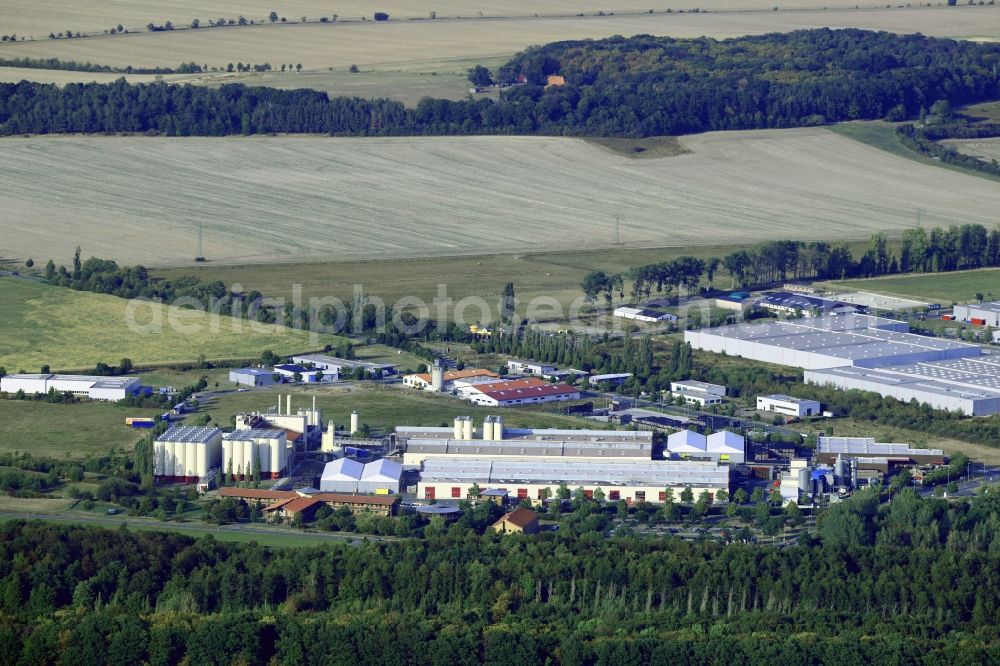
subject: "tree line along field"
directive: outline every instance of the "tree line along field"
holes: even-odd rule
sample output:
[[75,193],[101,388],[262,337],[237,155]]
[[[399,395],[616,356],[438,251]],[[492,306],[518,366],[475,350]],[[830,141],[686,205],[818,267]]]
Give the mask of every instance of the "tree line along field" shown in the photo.
[[[0,278],[0,365],[8,372],[38,372],[41,365],[49,365],[53,371],[92,369],[100,361],[114,366],[124,357],[136,363],[191,362],[203,355],[209,359],[257,358],[265,348],[284,355],[317,348],[337,339],[328,336],[322,341],[309,340],[309,334],[271,325],[255,324],[251,327],[247,321],[149,303],[134,308],[134,321],[141,326],[138,332],[131,330],[129,323],[130,301],[114,297],[49,286],[15,278]],[[158,333],[153,327],[157,320],[163,323]],[[171,326],[171,319],[181,326]]]
[[[204,282],[223,281],[226,285],[238,283],[248,290],[256,290],[269,296],[291,298],[293,287],[301,288],[302,299],[332,296],[351,303],[356,284],[368,296],[379,298],[390,305],[405,297],[417,297],[430,305],[439,292],[439,285],[445,286],[445,295],[456,302],[468,297],[482,297],[495,311],[506,282],[514,282],[519,312],[526,314],[526,305],[536,299],[554,299],[566,312],[572,303],[582,297],[581,284],[585,275],[596,269],[610,274],[627,272],[631,268],[689,255],[702,259],[722,257],[744,246],[706,246],[645,248],[609,248],[597,251],[581,251],[463,256],[446,258],[274,264],[164,267],[154,270],[154,277],[170,280],[192,275]],[[714,286],[725,289],[731,286],[731,277],[720,267],[714,279]],[[863,254],[868,244],[867,240],[847,243],[855,257]],[[470,308],[465,315],[476,318],[476,310]],[[898,251],[893,240],[891,249]]]
[[[852,27],[945,37],[979,36],[987,40],[1000,35],[1000,6],[934,7],[789,11],[678,13],[626,14],[601,16],[405,21],[259,25],[231,28],[143,32],[105,37],[27,41],[0,45],[0,58],[53,58],[123,67],[175,67],[184,61],[224,69],[228,63],[301,63],[306,70],[345,69],[351,64],[366,65],[460,58],[503,57],[529,46],[562,40],[641,34],[721,38],[818,27]],[[44,31],[70,29],[55,24]]]
[[[894,232],[914,225],[916,207],[924,207],[926,223],[994,223],[1000,190],[984,187],[978,178],[911,162],[820,128],[696,134],[679,140],[690,153],[662,159],[632,160],[581,140],[549,137],[433,137],[349,139],[310,137],[199,138],[83,137],[10,138],[0,142],[0,172],[7,186],[0,194],[7,256],[68,261],[80,237],[87,239],[84,254],[153,266],[191,264],[197,251],[197,224],[204,224],[204,253],[210,265],[430,257],[564,250],[569,239],[577,250],[608,248],[617,240],[625,248],[755,243],[767,238],[861,240],[875,231]],[[35,219],[32,225],[14,225],[16,219]]]
[[[191,84],[215,87],[235,83],[284,89],[308,88],[336,96],[392,99],[413,107],[425,97],[460,101],[469,95],[468,69],[477,63],[494,69],[507,61],[505,57],[470,60],[464,58],[364,65],[354,74],[347,68],[321,68],[309,71],[219,72],[156,75],[8,67],[0,67],[0,82],[14,83],[25,80],[62,86],[68,83],[109,83],[122,78],[132,84],[151,83],[158,80],[175,84]],[[496,95],[495,91],[485,91],[478,96]]]
[[911,274],[832,282],[833,286],[851,291],[863,291],[921,299],[938,300],[946,307],[952,304],[973,301],[977,293],[985,295],[993,293],[993,300],[1000,299],[1000,269],[986,269],[948,273],[920,274]]

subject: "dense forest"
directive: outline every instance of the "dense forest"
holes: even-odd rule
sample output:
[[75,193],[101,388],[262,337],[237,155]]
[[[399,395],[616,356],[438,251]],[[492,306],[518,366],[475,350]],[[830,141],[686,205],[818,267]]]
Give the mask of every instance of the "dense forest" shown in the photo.
[[569,664],[804,663],[982,664],[1000,661],[1000,499],[994,493],[955,503],[918,495],[906,488],[881,507],[874,493],[864,491],[820,516],[817,532],[797,545],[781,548],[590,535],[481,536],[459,524],[426,538],[297,549],[275,549],[167,534],[12,522],[0,527],[0,664],[255,664]]
[[[958,105],[1000,97],[996,67],[1000,61],[1000,45],[855,30],[818,29],[723,40],[640,36],[554,43],[524,51],[498,70],[496,79],[506,85],[498,101],[423,99],[414,110],[386,99],[332,98],[318,91],[248,88],[234,83],[217,89],[163,84],[130,85],[123,80],[109,84],[71,84],[63,87],[26,82],[0,85],[0,134],[84,132],[88,133],[146,132],[167,135],[219,135],[272,133],[320,133],[337,135],[524,134],[611,136],[649,136],[703,131],[811,125],[840,120],[913,117],[940,99]],[[561,75],[564,85],[546,85],[548,75]]]

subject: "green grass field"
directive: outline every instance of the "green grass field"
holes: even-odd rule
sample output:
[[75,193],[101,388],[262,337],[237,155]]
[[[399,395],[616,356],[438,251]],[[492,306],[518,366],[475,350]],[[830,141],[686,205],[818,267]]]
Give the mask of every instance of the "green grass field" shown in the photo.
[[142,436],[143,431],[131,429],[124,424],[124,418],[132,416],[157,416],[157,410],[120,407],[109,403],[87,402],[71,404],[52,404],[30,401],[0,400],[0,450],[26,452],[43,456],[81,458],[132,444]]
[[[364,294],[382,299],[389,306],[406,297],[417,297],[429,305],[432,318],[438,319],[438,308],[431,303],[440,295],[453,301],[445,309],[453,319],[457,303],[470,296],[485,298],[495,318],[499,298],[507,281],[514,282],[521,315],[526,314],[526,305],[533,299],[554,299],[565,312],[576,299],[582,298],[580,283],[589,271],[625,272],[632,267],[669,260],[686,254],[702,258],[721,257],[744,247],[730,245],[706,246],[679,248],[619,249],[520,254],[506,254],[428,259],[355,261],[349,262],[227,266],[185,267],[152,270],[155,275],[167,279],[193,274],[205,281],[221,280],[228,284],[239,283],[247,290],[255,289],[269,296],[291,298],[293,287],[300,287],[304,302],[313,297],[335,297],[346,303],[352,302],[356,284]],[[720,268],[713,281],[716,286],[725,289],[731,286],[731,278]],[[479,308],[469,307],[464,310],[464,320],[470,322],[479,320]],[[856,256],[863,253],[867,243],[849,243]],[[539,300],[536,312],[542,319],[550,310]]]
[[[896,155],[916,162],[986,179],[1000,182],[1000,178],[980,172],[941,162],[928,157],[909,149],[900,142],[895,133],[895,128],[893,124],[878,122],[866,122],[864,123],[842,123],[829,126],[827,129],[835,133],[881,149]],[[994,107],[985,107],[992,112]]]
[[15,512],[50,513],[44,520],[51,523],[111,529],[121,529],[123,524],[128,530],[178,533],[195,538],[210,537],[218,541],[246,543],[254,542],[262,546],[277,547],[312,547],[333,543],[342,543],[346,540],[365,539],[364,535],[348,535],[340,533],[328,533],[311,530],[306,532],[280,527],[233,525],[217,526],[201,522],[174,523],[131,517],[90,515],[80,512],[80,517],[74,517],[75,511],[64,511],[41,504],[46,500],[28,500],[24,507]]
[[[292,408],[311,406],[312,396],[317,397],[317,407],[322,410],[324,422],[332,419],[338,425],[349,424],[351,410],[359,411],[360,422],[376,429],[391,429],[398,425],[430,426],[449,425],[456,415],[471,415],[479,424],[486,415],[502,414],[507,424],[518,427],[594,428],[596,423],[580,418],[545,412],[541,407],[533,409],[492,409],[477,407],[452,397],[386,386],[382,387],[360,387],[355,390],[333,387],[301,388],[228,394],[211,398],[199,408],[199,413],[209,413],[217,424],[228,425],[232,416],[238,412],[265,411],[277,403],[278,395],[292,394]],[[197,415],[189,417],[192,421]]]
[[948,273],[924,274],[913,274],[832,282],[830,284],[840,289],[873,292],[922,299],[938,300],[944,305],[973,301],[977,293],[981,293],[988,299],[1000,299],[1000,268]]
[[0,365],[10,373],[22,371],[37,372],[42,365],[49,365],[53,371],[88,369],[100,362],[116,364],[123,358],[129,358],[136,364],[194,361],[200,354],[209,359],[255,358],[267,349],[282,354],[320,348],[327,342],[337,342],[333,335],[311,340],[308,333],[292,331],[283,327],[252,324],[242,320],[86,292],[79,292],[14,278],[0,278]]

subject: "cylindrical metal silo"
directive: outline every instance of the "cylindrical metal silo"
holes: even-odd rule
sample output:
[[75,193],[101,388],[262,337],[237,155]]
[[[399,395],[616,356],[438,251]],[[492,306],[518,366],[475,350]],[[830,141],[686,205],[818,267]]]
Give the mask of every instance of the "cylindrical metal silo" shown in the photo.
[[257,452],[255,443],[252,441],[245,441],[243,444],[243,454],[244,460],[243,465],[244,475],[247,476],[252,475]]
[[504,425],[502,416],[494,416],[493,437],[494,440],[504,440]]
[[221,467],[221,473],[226,474],[229,470],[229,465],[232,460],[233,450],[233,444],[231,440],[223,439],[222,446],[223,451]]
[[237,440],[232,442],[232,474],[238,478],[242,475],[244,468],[244,452],[243,441]]
[[838,454],[835,464],[834,471],[834,483],[838,486],[845,485],[846,469],[846,465],[842,455]]
[[463,423],[463,417],[455,417],[454,421],[453,434],[453,439],[458,440],[463,439],[464,430]]
[[198,442],[185,442],[185,482],[191,482],[194,476],[196,480],[197,453],[197,449],[200,448]]
[[811,494],[811,474],[810,470],[805,468],[798,471],[798,488],[801,493]]
[[473,440],[473,427],[474,423],[472,417],[466,417],[466,419],[463,423],[463,439],[468,440]]
[[206,475],[208,470],[208,448],[211,444],[207,442],[198,445],[196,449],[196,456],[195,475],[200,478]]
[[185,447],[183,442],[171,442],[169,445],[173,461],[173,467],[172,476],[177,480],[181,480],[184,475],[184,459]]
[[483,440],[493,440],[493,434],[494,424],[492,416],[486,416],[483,422],[482,437]]
[[275,478],[279,476],[282,471],[282,450],[283,448],[280,439],[271,439],[269,443],[269,470],[271,474],[271,478]]
[[350,423],[350,432],[353,436],[359,429],[360,425],[358,412],[355,410],[351,412]]
[[154,445],[154,476],[164,476],[165,452],[165,445],[161,442],[156,442]]

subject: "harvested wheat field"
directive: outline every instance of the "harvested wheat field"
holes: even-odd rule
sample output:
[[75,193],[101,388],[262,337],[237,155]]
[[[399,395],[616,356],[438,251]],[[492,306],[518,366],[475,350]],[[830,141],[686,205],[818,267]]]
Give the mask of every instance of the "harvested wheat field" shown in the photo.
[[950,147],[961,153],[969,155],[988,162],[995,160],[1000,161],[1000,138],[989,138],[987,139],[959,139],[942,141],[941,143]]
[[139,33],[109,37],[21,42],[0,46],[0,57],[52,57],[124,67],[174,66],[187,61],[224,69],[228,63],[301,63],[305,69],[346,68],[351,64],[374,65],[455,58],[480,58],[510,55],[530,45],[568,39],[591,38],[645,33],[678,37],[714,36],[727,37],[828,26],[868,28],[904,33],[920,32],[933,36],[1000,35],[1000,6],[971,6],[866,10],[700,13],[479,20],[362,22],[327,24],[260,25],[229,29]]
[[619,242],[632,246],[669,246],[753,242],[769,238],[855,240],[878,230],[896,231],[914,224],[914,208],[926,208],[925,219],[993,225],[1000,205],[1000,185],[973,176],[916,163],[820,128],[711,133],[680,138],[690,153],[658,159],[635,160],[578,139],[542,137],[472,137],[345,139],[316,137],[196,138],[114,137],[37,137],[0,140],[0,177],[6,185],[0,195],[0,232],[7,256],[68,259],[82,238],[86,254],[154,265],[185,264],[196,256],[196,225],[204,224],[204,253],[212,263],[245,263],[459,255],[553,249],[606,247],[612,243],[615,218],[620,218]]
[[221,0],[209,4],[187,0],[171,0],[167,2],[153,2],[149,0],[81,0],[65,3],[40,3],[29,0],[7,0],[0,22],[0,32],[44,38],[51,32],[77,31],[93,34],[121,24],[130,31],[143,30],[149,22],[161,24],[169,20],[178,28],[186,28],[195,17],[206,27],[210,20],[245,18],[250,21],[267,23],[272,9],[290,22],[300,22],[303,16],[311,23],[323,17],[330,19],[336,14],[339,22],[372,19],[374,11],[386,12],[394,19],[429,19],[433,11],[439,20],[458,17],[547,16],[605,13],[637,13],[652,10],[657,12],[686,10],[719,11],[771,10],[777,4],[781,9],[864,8],[885,7],[870,0],[860,3],[849,0],[793,0],[777,3],[773,0],[672,0],[662,6],[651,5],[643,0],[548,0],[543,4],[530,0],[506,0],[502,3],[470,3],[466,0],[383,0],[375,5],[365,0],[348,0],[332,3],[321,0],[300,0],[278,3],[261,0]]

